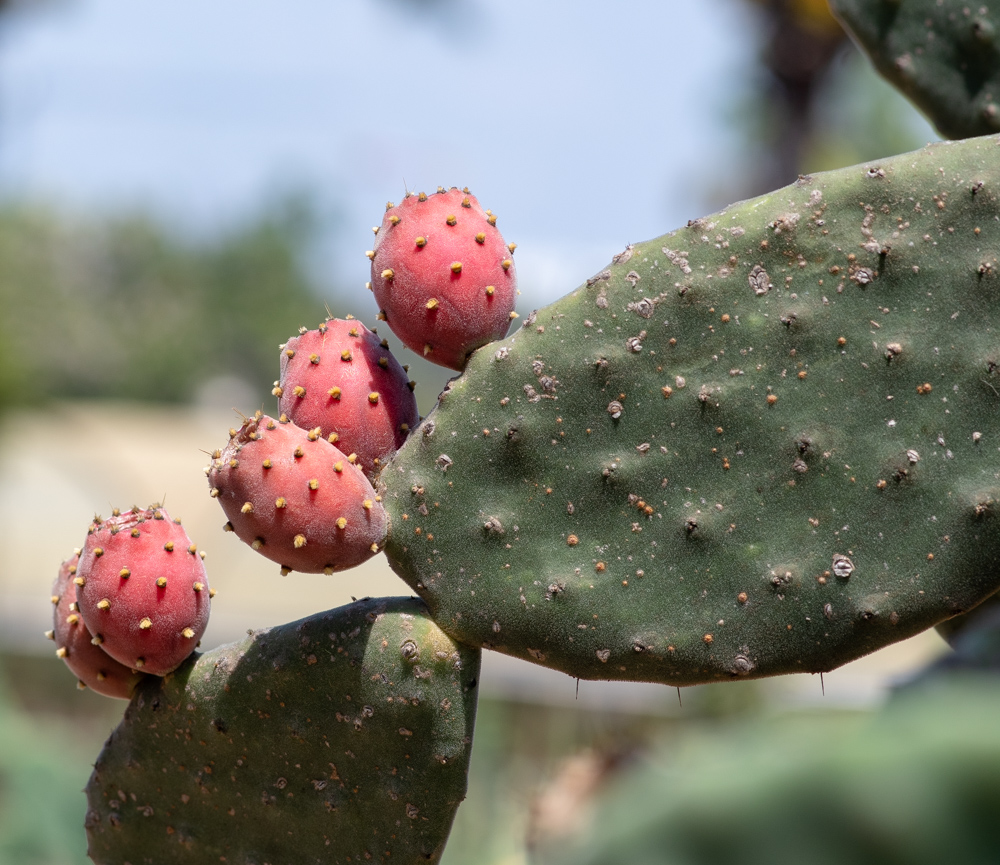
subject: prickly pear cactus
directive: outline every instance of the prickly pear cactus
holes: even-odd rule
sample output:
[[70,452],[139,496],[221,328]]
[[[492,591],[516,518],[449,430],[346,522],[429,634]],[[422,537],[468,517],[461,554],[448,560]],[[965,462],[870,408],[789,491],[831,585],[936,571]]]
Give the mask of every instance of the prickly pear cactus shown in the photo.
[[974,4],[954,0],[829,0],[831,9],[870,57],[879,72],[913,101],[947,138],[961,138],[1000,131],[1000,0],[978,0]]
[[587,678],[643,680],[678,684],[831,669],[970,608],[1000,586],[1000,412],[1000,137],[931,146],[919,152],[811,177],[629,249],[572,294],[529,317],[515,336],[480,350],[381,476],[390,529],[386,552],[393,567],[427,602],[436,621],[452,636]]
[[409,863],[438,861],[459,801],[464,797],[476,703],[479,651],[453,643],[428,617],[419,599],[367,600],[262,632],[190,660],[165,680],[147,677],[100,755],[87,790],[89,853],[96,863],[149,862],[346,863],[372,860]]

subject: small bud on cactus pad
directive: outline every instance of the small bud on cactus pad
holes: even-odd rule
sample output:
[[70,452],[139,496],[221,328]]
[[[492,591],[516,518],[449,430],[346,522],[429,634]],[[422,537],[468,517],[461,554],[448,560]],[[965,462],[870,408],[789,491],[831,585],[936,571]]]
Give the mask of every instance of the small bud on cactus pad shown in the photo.
[[377,472],[387,457],[396,451],[419,421],[417,405],[406,373],[379,337],[356,320],[330,319],[317,330],[307,331],[288,340],[282,351],[280,383],[275,390],[282,413],[298,426],[321,435],[346,453],[356,452],[359,466],[367,473]]
[[209,622],[210,592],[202,557],[178,521],[172,520],[164,509],[154,506],[113,515],[107,520],[94,519],[80,558],[75,581],[79,606],[85,624],[107,654],[131,668],[162,676],[174,670],[195,648]]
[[371,264],[371,283],[377,302],[391,329],[404,344],[433,362],[459,371],[464,368],[468,353],[507,334],[516,298],[516,276],[513,261],[513,244],[506,245],[495,225],[496,217],[483,209],[468,191],[454,188],[431,195],[407,195],[401,204],[388,208],[376,238]]
[[62,563],[52,590],[52,598],[54,605],[54,627],[50,635],[57,647],[56,653],[76,676],[81,684],[105,696],[130,700],[132,692],[142,675],[110,657],[93,638],[86,626],[79,611],[74,580],[77,575],[79,553]]
[[331,443],[287,421],[280,422],[260,413],[245,421],[207,471],[212,495],[220,502],[236,535],[264,556],[280,564],[282,568],[309,573],[332,572],[348,569],[365,561],[380,549],[387,533],[384,509],[371,484],[357,466],[355,454],[348,456]]

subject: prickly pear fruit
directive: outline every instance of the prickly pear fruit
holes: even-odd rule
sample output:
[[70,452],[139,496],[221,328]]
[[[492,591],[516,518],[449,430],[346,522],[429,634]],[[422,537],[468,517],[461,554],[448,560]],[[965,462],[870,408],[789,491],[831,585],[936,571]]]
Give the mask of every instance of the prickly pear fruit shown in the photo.
[[283,572],[330,573],[354,567],[378,552],[386,534],[386,514],[372,486],[357,465],[355,455],[348,456],[316,432],[259,413],[234,431],[225,449],[217,452],[207,472],[212,496],[218,499],[229,520],[226,527],[264,556],[280,564]]
[[367,473],[376,472],[387,457],[396,451],[420,420],[412,384],[384,341],[357,320],[329,319],[316,330],[302,331],[282,347],[280,380],[274,391],[279,398],[280,411],[300,428],[316,430],[346,453],[355,453],[360,467]]
[[363,601],[260,632],[192,659],[167,679],[146,678],[97,761],[87,789],[89,856],[100,865],[151,862],[163,865],[198,863],[430,863],[439,861],[455,812],[465,794],[475,715],[480,651],[451,641],[430,618],[423,603],[410,597]]
[[104,651],[128,667],[161,676],[173,671],[196,647],[207,626],[210,608],[210,590],[202,557],[178,521],[172,520],[164,509],[155,505],[148,508],[115,513],[108,520],[94,519],[77,567],[75,582],[79,607],[85,624]]
[[398,206],[389,204],[371,252],[371,285],[383,316],[401,342],[437,364],[461,371],[465,364],[467,355],[477,348],[506,334],[513,312],[517,291],[513,256],[514,244],[506,245],[495,225],[496,216],[484,210],[468,191],[454,188],[428,196],[408,194]]
[[110,657],[93,639],[80,614],[76,596],[76,579],[79,553],[75,553],[71,558],[62,563],[52,589],[52,599],[54,606],[54,627],[47,635],[56,642],[57,649],[56,653],[76,676],[82,688],[87,687],[105,696],[129,700],[133,690],[144,674],[133,670]]

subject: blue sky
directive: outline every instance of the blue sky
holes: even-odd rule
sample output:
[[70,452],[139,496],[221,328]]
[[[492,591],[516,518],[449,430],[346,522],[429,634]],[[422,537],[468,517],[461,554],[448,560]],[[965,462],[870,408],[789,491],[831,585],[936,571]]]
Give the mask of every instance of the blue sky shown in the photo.
[[453,0],[464,11],[453,21],[407,11],[402,0],[231,0],[124,3],[107,0],[57,0],[48,11],[23,15],[7,28],[0,50],[0,189],[8,194],[40,196],[79,207],[149,207],[186,226],[210,229],[251,214],[270,196],[290,187],[307,189],[340,217],[336,248],[325,259],[331,281],[364,283],[369,264],[363,255],[386,200],[398,200],[404,190],[466,184],[497,214],[506,237],[517,242],[521,286],[541,302],[566,292],[602,266],[627,243],[659,235],[714,207],[731,171],[734,141],[724,122],[739,99],[757,42],[748,36],[749,12],[740,0],[700,0],[687,2],[563,0]]

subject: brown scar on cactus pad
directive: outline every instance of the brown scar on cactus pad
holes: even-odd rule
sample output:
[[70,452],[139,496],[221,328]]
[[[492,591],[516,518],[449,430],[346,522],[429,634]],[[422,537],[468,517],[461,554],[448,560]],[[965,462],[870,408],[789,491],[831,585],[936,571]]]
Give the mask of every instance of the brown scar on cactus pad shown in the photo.
[[258,413],[235,430],[226,446],[206,469],[211,495],[219,501],[228,519],[227,528],[261,554],[282,566],[283,572],[330,573],[351,568],[373,556],[382,546],[386,532],[386,515],[379,498],[352,454],[346,455],[327,440],[290,422]]
[[470,191],[453,188],[430,195],[409,193],[401,203],[388,208],[369,256],[371,260],[371,285],[380,310],[380,316],[407,347],[440,365],[461,371],[470,352],[507,334],[516,299],[516,275],[512,257],[515,244],[506,245],[496,226],[496,215],[483,209]]
[[56,644],[56,652],[77,678],[80,685],[108,697],[130,700],[133,690],[144,675],[112,658],[102,647],[102,640],[95,637],[88,629],[79,610],[75,583],[80,553],[76,553],[62,564],[52,587],[53,613],[53,629],[46,634]]
[[376,473],[388,457],[396,451],[420,420],[411,382],[403,368],[390,352],[387,343],[357,320],[328,319],[318,329],[301,332],[282,347],[280,358],[280,379],[273,392],[279,399],[279,410],[300,428],[316,431],[344,452],[357,454],[359,466],[368,474]]
[[583,677],[654,681],[678,685],[797,672],[824,672],[972,608],[1000,587],[1000,526],[997,522],[1000,390],[1000,136],[930,146],[917,152],[817,175],[691,223],[663,237],[629,246],[605,269],[564,298],[530,316],[514,335],[478,353],[379,477],[390,522],[386,557],[452,636]]
[[208,625],[211,595],[202,556],[179,523],[156,504],[143,510],[137,507],[104,520],[96,518],[90,526],[74,579],[81,615],[90,632],[106,653],[130,668],[161,676],[173,671],[194,649]]

